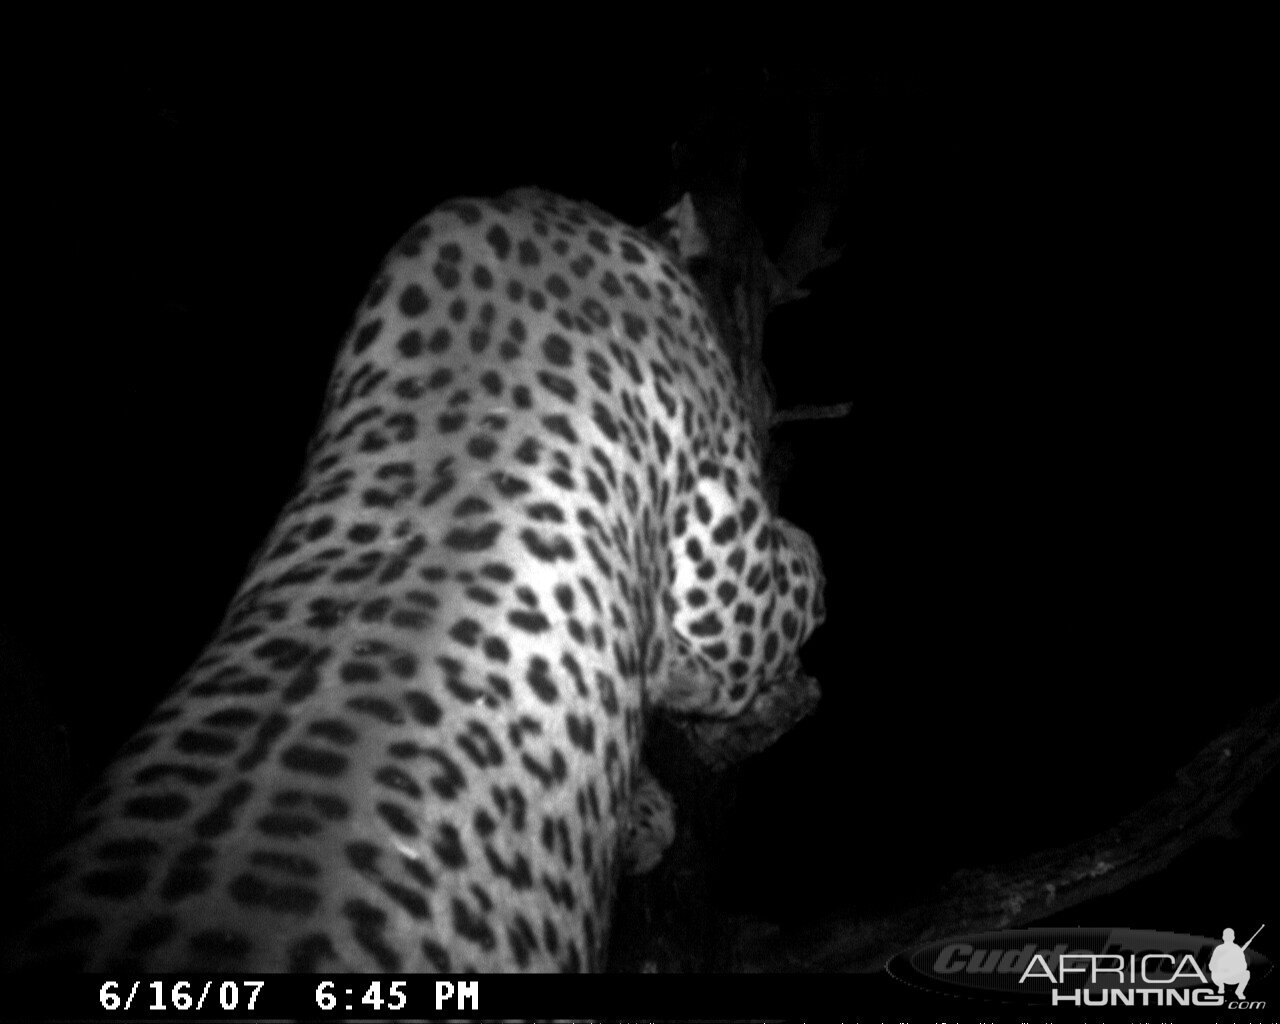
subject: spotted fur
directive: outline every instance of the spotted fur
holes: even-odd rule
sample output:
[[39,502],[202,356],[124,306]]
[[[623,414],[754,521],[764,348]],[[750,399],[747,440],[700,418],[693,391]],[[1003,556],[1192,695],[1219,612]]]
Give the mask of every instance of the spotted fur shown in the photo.
[[676,837],[675,805],[672,799],[642,763],[633,780],[633,787],[629,801],[629,813],[621,843],[623,871],[630,875],[640,875],[653,871]]
[[301,481],[243,582],[214,640],[84,801],[67,845],[51,860],[37,920],[15,954],[22,964],[114,970],[454,971],[598,969],[602,964],[623,833],[663,807],[641,789],[638,815],[630,815],[648,710],[726,719],[746,714],[759,692],[795,676],[795,652],[822,619],[820,566],[810,538],[772,513],[761,493],[759,445],[739,388],[696,287],[660,246],[590,206],[525,189],[496,200],[452,201],[413,226],[383,263],[342,347]]

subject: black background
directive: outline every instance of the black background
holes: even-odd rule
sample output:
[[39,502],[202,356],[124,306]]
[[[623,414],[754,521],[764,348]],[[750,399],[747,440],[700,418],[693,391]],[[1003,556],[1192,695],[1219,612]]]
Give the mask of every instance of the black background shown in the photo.
[[[983,865],[1094,832],[1170,782],[1173,770],[1229,723],[1274,693],[1272,563],[1265,549],[1264,366],[1268,332],[1258,320],[1259,79],[1246,64],[1123,59],[1014,67],[853,55],[836,62],[747,63],[745,71],[823,85],[858,162],[836,230],[846,257],[812,282],[813,297],[771,318],[767,352],[783,404],[852,401],[851,418],[787,428],[796,460],[783,491],[783,513],[814,535],[825,560],[829,617],[803,654],[825,691],[820,712],[747,767],[734,820],[742,850],[723,880],[726,904],[796,922],[842,907],[881,909],[928,892],[958,867]],[[6,549],[1,625],[8,700],[6,778],[19,836],[7,852],[23,866],[67,792],[87,782],[209,640],[251,557],[295,481],[336,347],[379,259],[409,224],[443,199],[537,183],[642,224],[666,205],[671,150],[706,71],[700,61],[657,64],[605,54],[444,61],[432,58],[354,59],[344,52],[204,56],[170,45],[164,57],[47,66],[20,103],[16,221],[29,219],[3,360]],[[1241,838],[1208,844],[1156,879],[1062,920],[1214,934],[1276,917],[1271,782],[1240,818]],[[755,211],[775,244],[796,201],[787,173],[796,139],[777,126],[778,140],[759,170]]]

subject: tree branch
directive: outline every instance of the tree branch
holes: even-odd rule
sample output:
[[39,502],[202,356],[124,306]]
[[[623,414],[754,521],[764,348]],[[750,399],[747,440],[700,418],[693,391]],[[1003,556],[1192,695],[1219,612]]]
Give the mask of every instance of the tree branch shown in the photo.
[[933,901],[869,920],[846,914],[805,928],[785,931],[760,922],[743,922],[736,962],[739,970],[767,972],[878,971],[894,953],[942,936],[1019,927],[1154,875],[1180,855],[1207,838],[1233,836],[1232,816],[1280,762],[1280,698],[1253,711],[1245,720],[1218,736],[1177,773],[1174,784],[1102,833],[1060,849],[1042,851],[1001,866],[958,871]]

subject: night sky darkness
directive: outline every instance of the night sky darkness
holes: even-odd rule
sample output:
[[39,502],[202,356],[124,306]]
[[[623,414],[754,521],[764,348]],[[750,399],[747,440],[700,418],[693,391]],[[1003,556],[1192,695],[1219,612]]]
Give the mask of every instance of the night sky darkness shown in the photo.
[[[735,822],[743,850],[724,878],[724,900],[750,912],[801,921],[839,906],[878,909],[927,892],[960,866],[979,866],[1091,833],[1169,783],[1174,769],[1235,718],[1273,693],[1276,673],[1259,668],[1262,605],[1260,332],[1247,324],[1248,285],[1231,270],[1233,232],[1247,233],[1251,158],[1246,113],[1219,100],[1250,95],[1247,86],[1148,75],[1056,78],[854,60],[815,73],[834,90],[829,119],[859,158],[836,229],[845,260],[812,281],[813,297],[772,317],[767,350],[782,404],[853,401],[851,418],[787,428],[794,463],[783,491],[783,514],[814,535],[826,562],[828,619],[803,652],[825,695],[818,713],[745,769]],[[679,67],[659,82],[627,75],[312,71],[277,75],[244,66],[229,81],[177,62],[41,97],[32,122],[44,145],[31,166],[35,214],[56,223],[31,248],[38,278],[6,348],[3,423],[10,480],[1,634],[16,723],[39,711],[67,727],[75,786],[92,776],[201,651],[298,475],[336,347],[379,259],[409,224],[444,199],[537,184],[642,223],[664,208],[671,146],[688,112],[699,69]],[[1274,780],[1241,819],[1241,838],[1211,844],[1151,882],[1065,916],[1063,922],[1247,934],[1278,907],[1265,808],[1275,806]],[[775,245],[795,205],[796,128],[783,115],[752,187],[757,216]],[[8,800],[62,786],[24,752],[37,724],[6,734]]]

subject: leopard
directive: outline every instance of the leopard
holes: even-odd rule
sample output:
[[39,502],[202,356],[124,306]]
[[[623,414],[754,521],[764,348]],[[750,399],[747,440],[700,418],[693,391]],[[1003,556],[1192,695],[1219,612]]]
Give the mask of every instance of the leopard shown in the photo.
[[380,265],[339,348],[301,476],[208,645],[87,793],[37,883],[29,922],[7,955],[18,970],[369,972],[602,971],[620,871],[652,869],[672,831],[672,807],[643,764],[646,724],[656,712],[703,724],[767,719],[798,678],[798,651],[824,618],[822,565],[813,538],[778,514],[762,480],[762,434],[707,298],[671,246],[587,203],[526,187],[498,196],[444,202],[403,235]]

